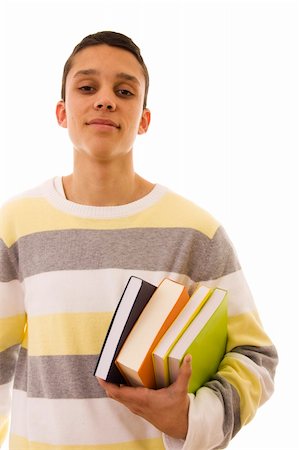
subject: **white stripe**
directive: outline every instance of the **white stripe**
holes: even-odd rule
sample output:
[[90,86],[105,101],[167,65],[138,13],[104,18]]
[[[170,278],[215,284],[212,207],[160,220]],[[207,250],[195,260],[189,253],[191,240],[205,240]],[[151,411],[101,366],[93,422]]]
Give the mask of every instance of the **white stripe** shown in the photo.
[[13,398],[13,404],[14,416],[12,417],[11,432],[25,437],[29,440],[51,444],[62,445],[94,445],[102,443],[110,444],[114,443],[160,437],[162,433],[141,418],[132,414],[126,407],[111,399],[69,399],[65,400],[55,399],[27,398],[24,391],[14,391]]
[[13,280],[9,282],[0,282],[0,317],[2,318],[12,316],[19,314],[24,313],[24,296],[22,286],[18,280]]
[[0,416],[5,416],[9,414],[10,410],[11,400],[12,388],[13,382],[9,382],[0,386],[0,400],[1,398],[0,407]]
[[[165,276],[182,283],[188,287],[194,289],[194,283],[188,276],[175,273],[117,269],[104,269],[100,270],[84,270],[47,272],[26,278],[24,282],[25,298],[25,309],[33,315],[69,312],[96,312],[113,311],[130,276],[135,275],[157,286]],[[207,280],[200,283],[210,287],[219,287],[229,291],[229,315],[232,316],[256,310],[254,301],[242,270],[233,273],[214,280]],[[14,280],[9,282],[0,282],[0,305],[1,317],[6,317],[24,312],[23,297],[23,287],[18,281]]]
[[201,283],[210,287],[218,287],[223,289],[228,290],[228,312],[229,316],[233,316],[249,312],[255,311],[256,307],[249,287],[242,271],[240,270],[222,277],[215,280],[204,281]]
[[43,191],[45,187],[49,182],[49,180],[47,180],[47,181],[35,187],[16,194],[6,200],[3,204],[4,207],[11,204],[12,202],[17,201],[24,199],[31,198],[35,198],[42,197],[43,195]]
[[130,276],[135,275],[157,286],[165,276],[167,276],[188,286],[192,283],[188,277],[172,273],[131,270],[117,269],[103,269],[99,270],[91,270],[59,271],[43,273],[26,278],[24,282],[25,290],[25,306],[26,310],[31,316],[57,313],[80,312],[109,312],[114,311]]

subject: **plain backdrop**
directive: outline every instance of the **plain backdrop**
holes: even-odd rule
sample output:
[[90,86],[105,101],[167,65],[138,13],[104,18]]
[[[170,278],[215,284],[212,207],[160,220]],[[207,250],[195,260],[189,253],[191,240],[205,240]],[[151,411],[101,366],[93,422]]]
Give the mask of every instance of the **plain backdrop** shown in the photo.
[[1,1],[1,82],[0,203],[17,194],[55,175],[66,175],[72,171],[72,148],[66,131],[57,125],[55,115],[56,102],[60,99],[60,85],[63,65],[75,45],[86,35],[103,30],[113,30],[127,34],[140,46],[150,74],[149,106],[152,112],[152,123],[147,134],[137,138],[134,150],[136,171],[152,181],[164,184],[207,209],[223,223],[236,248],[266,330],[278,348],[280,363],[277,371],[275,395],[258,412],[254,420],[243,429],[230,444],[230,449],[299,449],[298,432],[298,267],[298,49],[298,2],[289,0],[227,1],[152,1],[109,0]]

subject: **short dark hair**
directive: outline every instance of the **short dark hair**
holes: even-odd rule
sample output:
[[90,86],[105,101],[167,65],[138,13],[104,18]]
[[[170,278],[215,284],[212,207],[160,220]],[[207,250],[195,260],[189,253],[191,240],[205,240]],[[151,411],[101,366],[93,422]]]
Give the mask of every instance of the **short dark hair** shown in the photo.
[[117,32],[109,31],[102,31],[87,36],[80,41],[75,47],[73,51],[67,60],[64,66],[63,72],[61,92],[61,97],[63,101],[65,101],[66,89],[65,91],[66,83],[66,79],[68,74],[71,69],[74,56],[80,51],[87,47],[105,44],[114,47],[118,47],[128,51],[133,54],[140,64],[143,70],[145,78],[145,91],[143,107],[146,108],[148,91],[149,87],[149,76],[148,71],[143,59],[139,48],[130,38],[123,34]]

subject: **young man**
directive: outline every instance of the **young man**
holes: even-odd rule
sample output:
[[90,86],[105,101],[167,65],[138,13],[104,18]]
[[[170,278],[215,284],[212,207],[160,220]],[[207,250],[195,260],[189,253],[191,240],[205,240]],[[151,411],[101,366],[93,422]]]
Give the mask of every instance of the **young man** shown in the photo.
[[[1,323],[0,344],[1,438],[6,432],[10,407],[10,393],[14,377],[10,446],[11,450],[62,449],[210,449],[226,447],[232,438],[254,415],[258,407],[272,395],[277,355],[274,347],[264,331],[233,247],[220,224],[205,211],[162,186],[153,184],[135,173],[133,163],[133,144],[137,135],[146,133],[150,122],[150,112],[146,107],[148,73],[138,48],[128,37],[114,32],[102,32],[87,37],[76,47],[65,65],[61,99],[56,110],[59,125],[67,129],[74,148],[74,163],[72,175],[55,178],[7,203],[2,207],[0,225],[0,303]],[[191,294],[199,282],[228,289],[229,307],[227,351],[216,375],[193,395],[188,393],[188,382],[192,368],[191,360],[186,356],[176,382],[167,388],[159,390],[114,385],[95,378],[93,374],[100,348],[115,308],[130,275],[139,276],[156,285],[166,276],[188,285]]]

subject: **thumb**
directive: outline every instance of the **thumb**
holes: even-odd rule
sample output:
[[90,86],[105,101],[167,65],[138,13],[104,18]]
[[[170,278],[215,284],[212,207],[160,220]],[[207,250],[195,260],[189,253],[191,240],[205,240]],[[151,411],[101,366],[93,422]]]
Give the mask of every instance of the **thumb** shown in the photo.
[[184,358],[180,368],[176,382],[175,382],[177,386],[188,391],[188,385],[192,372],[192,357],[190,354],[186,354]]

